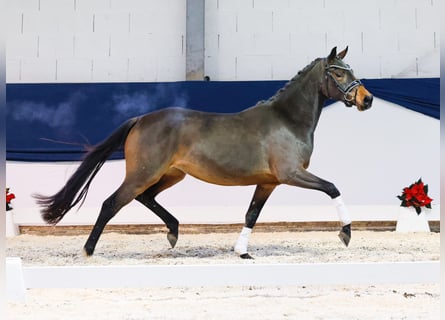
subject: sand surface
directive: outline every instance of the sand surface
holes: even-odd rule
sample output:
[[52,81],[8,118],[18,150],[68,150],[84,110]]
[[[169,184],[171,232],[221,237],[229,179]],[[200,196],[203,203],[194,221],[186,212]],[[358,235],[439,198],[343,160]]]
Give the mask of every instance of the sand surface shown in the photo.
[[[243,263],[233,252],[233,246],[237,239],[239,233],[180,234],[176,247],[171,249],[165,234],[160,233],[147,235],[132,235],[116,233],[106,233],[101,236],[93,256],[86,259],[81,252],[88,235],[70,236],[47,236],[21,235],[7,240],[6,256],[21,256],[24,266],[39,265],[98,265],[121,264],[200,264]],[[390,261],[423,261],[440,260],[440,233],[408,233],[361,231],[353,232],[350,245],[346,249],[337,236],[337,232],[322,232],[276,232],[270,233],[254,232],[250,238],[249,251],[256,259],[251,263],[302,263],[331,262],[367,262]]]
[[[26,303],[11,302],[7,304],[10,319],[212,319],[436,319],[440,319],[440,283],[429,284],[340,285],[282,286],[256,287],[252,286],[122,289],[28,289]],[[20,256],[25,266],[56,265],[179,264],[288,263],[420,261],[437,261],[440,257],[440,233],[410,233],[355,231],[349,247],[345,248],[337,238],[337,232],[300,232],[252,233],[249,250],[256,260],[246,262],[235,255],[232,249],[239,233],[184,234],[180,236],[176,248],[170,249],[165,234],[133,235],[110,233],[102,235],[93,257],[87,258],[80,252],[88,235],[70,236],[45,236],[23,235],[7,239],[6,256]]]

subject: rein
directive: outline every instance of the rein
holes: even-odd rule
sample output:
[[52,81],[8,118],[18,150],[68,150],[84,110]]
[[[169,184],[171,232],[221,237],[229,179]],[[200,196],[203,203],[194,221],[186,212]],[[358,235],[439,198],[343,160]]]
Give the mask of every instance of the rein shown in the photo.
[[[346,67],[335,65],[330,65],[326,64],[325,68],[326,72],[326,82],[329,78],[333,80],[338,90],[344,94],[344,98],[346,106],[352,106],[356,98],[357,90],[356,92],[353,99],[348,99],[348,95],[352,90],[358,86],[362,85],[362,82],[358,79],[353,80],[349,84],[345,85],[337,81],[330,71],[330,70],[335,69],[340,69],[352,72],[352,67],[351,69],[349,65],[344,66]],[[329,86],[327,82],[327,88],[328,97],[330,98],[329,90]]]

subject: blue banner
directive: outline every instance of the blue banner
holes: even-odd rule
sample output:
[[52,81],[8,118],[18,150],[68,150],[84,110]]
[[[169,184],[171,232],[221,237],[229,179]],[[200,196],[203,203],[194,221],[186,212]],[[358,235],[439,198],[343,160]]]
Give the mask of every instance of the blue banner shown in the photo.
[[[234,81],[226,82],[208,81],[185,81],[181,82],[149,83],[90,83],[68,84],[7,84],[6,139],[7,160],[32,161],[70,161],[82,159],[87,145],[93,145],[103,140],[123,122],[129,118],[160,109],[173,106],[190,108],[203,111],[227,113],[238,112],[274,95],[288,81]],[[377,97],[439,119],[440,109],[440,78],[428,79],[388,79],[362,80],[367,89]],[[116,153],[113,158],[123,158],[122,153]]]

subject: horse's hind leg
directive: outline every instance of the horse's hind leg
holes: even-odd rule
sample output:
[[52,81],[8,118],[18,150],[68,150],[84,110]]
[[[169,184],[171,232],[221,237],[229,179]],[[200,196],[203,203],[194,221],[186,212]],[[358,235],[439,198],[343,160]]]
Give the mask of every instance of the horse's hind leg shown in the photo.
[[235,252],[239,254],[241,258],[246,259],[253,259],[247,252],[248,241],[253,228],[265,203],[277,185],[257,185],[253,198],[246,214],[245,220],[245,224],[239,237],[236,243],[234,248]]
[[150,187],[141,194],[136,197],[136,200],[143,204],[161,218],[161,220],[165,223],[169,230],[167,238],[172,248],[174,247],[178,239],[178,231],[179,223],[177,219],[172,215],[164,208],[154,199],[159,193],[168,188],[172,186],[180,181],[185,177],[185,173],[177,169],[172,168],[160,179],[158,183]]
[[84,251],[87,256],[91,256],[93,253],[96,245],[106,225],[116,214],[120,209],[134,199],[137,195],[139,193],[146,188],[146,186],[138,187],[130,183],[126,180],[112,195],[103,202],[102,207],[96,222],[93,228],[87,241],[84,246]]

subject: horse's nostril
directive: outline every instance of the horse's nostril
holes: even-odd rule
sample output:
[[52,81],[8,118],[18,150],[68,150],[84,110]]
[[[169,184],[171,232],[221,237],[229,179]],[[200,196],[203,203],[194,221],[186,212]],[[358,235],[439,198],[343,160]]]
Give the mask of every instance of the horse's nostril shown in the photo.
[[373,96],[372,95],[368,95],[366,96],[365,96],[364,100],[364,104],[367,106],[371,106],[373,100]]

